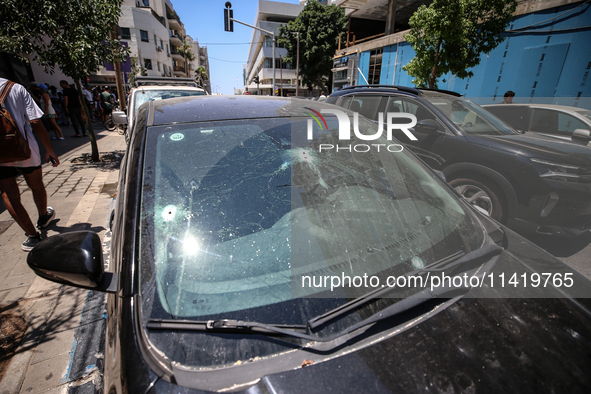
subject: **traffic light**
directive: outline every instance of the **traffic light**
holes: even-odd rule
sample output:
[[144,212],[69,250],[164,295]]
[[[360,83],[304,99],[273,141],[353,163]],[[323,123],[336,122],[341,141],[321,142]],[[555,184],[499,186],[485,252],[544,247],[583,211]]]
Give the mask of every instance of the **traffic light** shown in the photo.
[[229,1],[225,3],[226,8],[224,10],[224,27],[225,31],[232,32],[233,32],[233,11],[231,8],[231,4]]

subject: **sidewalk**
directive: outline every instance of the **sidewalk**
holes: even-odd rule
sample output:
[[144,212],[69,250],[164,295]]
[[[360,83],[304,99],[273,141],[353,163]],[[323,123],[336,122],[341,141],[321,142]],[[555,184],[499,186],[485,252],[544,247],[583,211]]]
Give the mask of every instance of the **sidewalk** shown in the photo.
[[[26,264],[27,253],[21,250],[21,244],[25,238],[23,231],[5,209],[0,215],[0,318],[5,322],[26,322],[26,330],[10,364],[6,365],[7,356],[0,351],[0,394],[33,394],[42,392],[57,393],[72,392],[72,387],[100,384],[102,357],[99,349],[82,349],[86,354],[81,354],[82,343],[91,339],[95,346],[102,346],[101,333],[104,322],[104,295],[53,283],[36,276]],[[119,173],[118,164],[125,151],[125,138],[115,132],[95,131],[101,157],[115,159],[101,163],[85,163],[74,159],[91,154],[90,140],[77,138],[67,141],[51,142],[62,163],[56,168],[44,164],[43,170],[49,205],[56,210],[56,218],[45,232],[47,236],[76,230],[90,230],[98,233],[107,245],[110,238],[108,222]],[[21,176],[19,180],[23,203],[35,224],[37,215],[32,196]],[[78,147],[66,151],[65,143]],[[74,134],[68,128],[64,128],[64,135]],[[82,368],[78,365],[81,361],[90,363]],[[105,257],[108,257],[108,246],[104,246]],[[3,335],[0,331],[0,346]],[[62,148],[56,148],[62,142]]]

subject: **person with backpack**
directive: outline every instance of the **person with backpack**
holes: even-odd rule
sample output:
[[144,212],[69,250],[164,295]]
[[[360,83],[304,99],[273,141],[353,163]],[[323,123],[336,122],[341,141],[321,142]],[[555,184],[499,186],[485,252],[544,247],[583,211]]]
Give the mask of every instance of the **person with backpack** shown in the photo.
[[[0,139],[0,190],[5,206],[13,218],[26,233],[27,238],[22,244],[23,251],[29,251],[41,241],[41,234],[36,230],[46,228],[55,216],[55,210],[48,205],[46,192],[42,177],[41,156],[33,131],[46,149],[45,162],[51,162],[54,167],[58,166],[60,162],[51,145],[48,134],[41,120],[44,114],[42,110],[37,106],[28,91],[23,86],[0,77],[0,102],[1,106]],[[16,179],[21,173],[32,192],[38,212],[39,218],[35,227],[21,201],[20,192]]]

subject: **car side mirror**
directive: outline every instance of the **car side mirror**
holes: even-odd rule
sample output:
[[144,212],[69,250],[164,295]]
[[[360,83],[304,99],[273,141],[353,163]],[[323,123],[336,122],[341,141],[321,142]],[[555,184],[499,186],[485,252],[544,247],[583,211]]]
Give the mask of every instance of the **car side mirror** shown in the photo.
[[583,145],[587,145],[591,140],[591,132],[590,130],[582,129],[575,129],[573,133],[571,138],[573,142],[579,144]]
[[41,277],[57,283],[69,285],[86,289],[105,292],[115,293],[117,285],[115,275],[111,273],[105,273],[102,250],[102,244],[100,238],[96,233],[89,231],[81,231],[55,235],[43,240],[31,250],[27,258],[27,263],[34,272]]
[[439,127],[440,127],[437,121],[436,121],[432,119],[423,119],[425,120],[418,121],[415,127],[416,131],[425,133],[430,134],[440,134]]
[[128,118],[126,112],[122,111],[113,111],[112,113],[112,117],[113,123],[117,125],[122,124],[127,124],[128,122]]

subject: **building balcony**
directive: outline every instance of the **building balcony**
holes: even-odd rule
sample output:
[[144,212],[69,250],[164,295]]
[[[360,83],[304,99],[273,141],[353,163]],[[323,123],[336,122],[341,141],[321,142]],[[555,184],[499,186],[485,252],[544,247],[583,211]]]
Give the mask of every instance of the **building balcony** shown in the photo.
[[171,34],[170,37],[170,43],[177,46],[183,45],[183,41],[180,35],[178,34]]
[[169,23],[169,27],[173,29],[179,29],[179,30],[183,28],[183,26],[178,15],[171,13],[166,12],[168,13],[166,15]]
[[181,53],[175,50],[173,50],[172,49],[171,54],[173,58],[174,59],[183,61],[185,56]]
[[181,66],[173,66],[173,72],[175,75],[176,76],[185,76],[185,68]]

